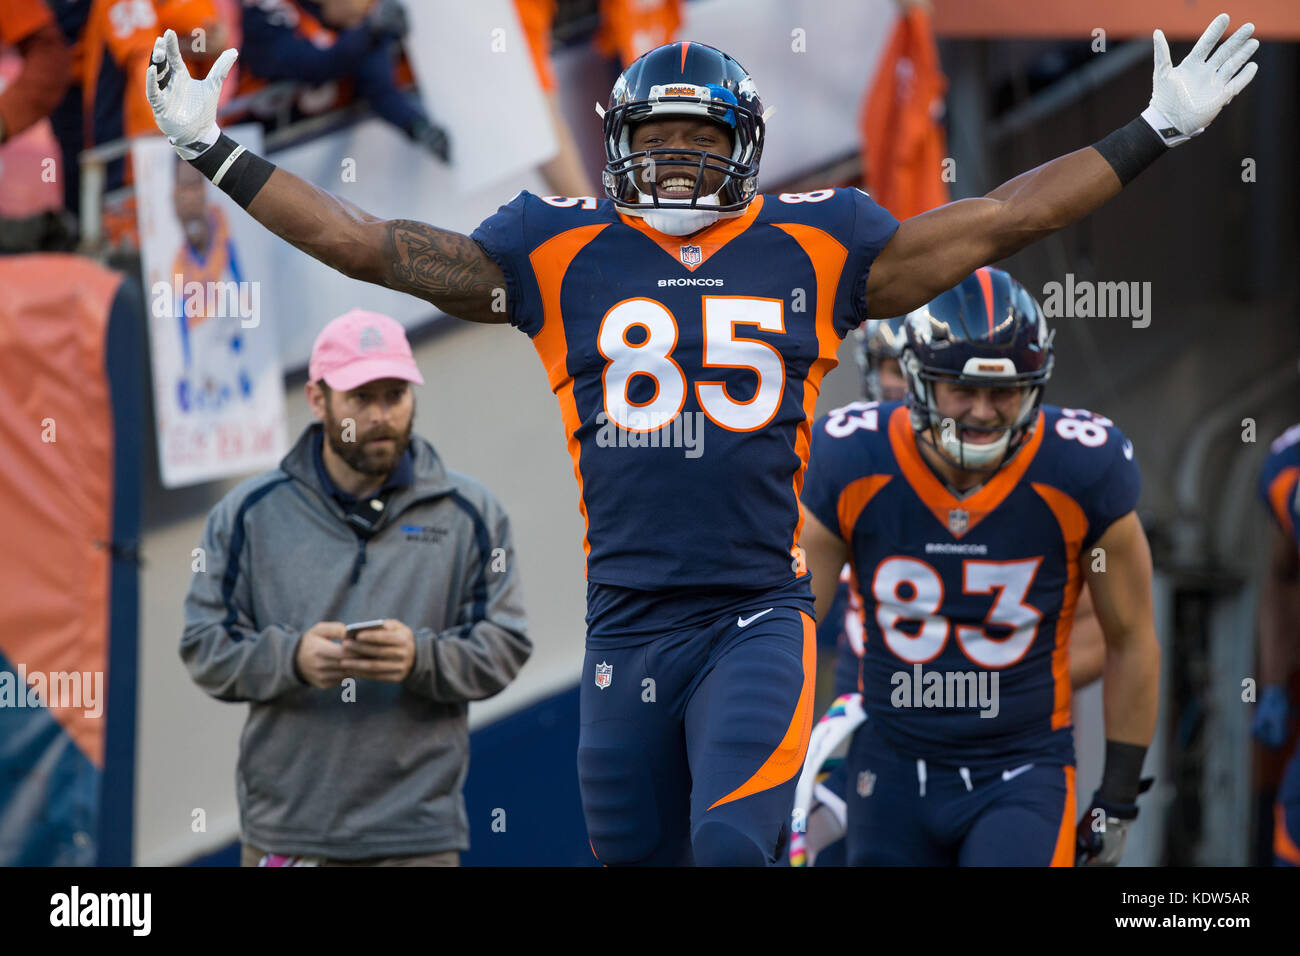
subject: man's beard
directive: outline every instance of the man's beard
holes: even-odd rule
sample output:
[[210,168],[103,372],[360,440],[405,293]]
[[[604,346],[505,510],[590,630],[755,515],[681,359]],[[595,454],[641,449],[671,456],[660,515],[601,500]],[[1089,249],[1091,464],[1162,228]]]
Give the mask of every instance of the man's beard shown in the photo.
[[[409,446],[414,422],[414,408],[405,430],[401,433],[386,427],[381,427],[363,436],[357,436],[359,440],[351,442],[344,441],[341,421],[335,418],[327,401],[325,412],[325,434],[333,451],[354,471],[372,476],[386,476],[392,472]],[[369,446],[368,442],[385,438],[395,440],[395,446],[389,451]]]

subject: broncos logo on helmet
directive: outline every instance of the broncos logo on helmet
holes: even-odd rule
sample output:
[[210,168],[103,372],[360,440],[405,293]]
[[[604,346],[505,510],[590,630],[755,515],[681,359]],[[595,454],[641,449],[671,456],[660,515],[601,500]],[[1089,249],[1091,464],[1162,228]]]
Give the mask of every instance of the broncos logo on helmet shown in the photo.
[[[913,427],[917,432],[930,431],[936,447],[963,470],[992,471],[1004,465],[1031,433],[1054,362],[1052,339],[1040,306],[1022,285],[1002,270],[985,266],[907,317],[901,357]],[[1022,397],[1015,420],[1010,425],[991,427],[946,423],[937,406],[934,385],[940,382],[979,387],[1014,387],[1022,389]],[[962,433],[1002,433],[992,442],[962,441]]]
[[[709,45],[681,40],[651,50],[630,64],[615,82],[606,110],[596,106],[603,118],[606,164],[601,178],[608,197],[625,213],[646,217],[652,226],[678,218],[699,228],[720,218],[741,215],[756,194],[766,116],[751,76],[735,59]],[[730,156],[698,149],[663,148],[632,151],[631,128],[650,119],[698,117],[717,123],[729,132],[733,148]],[[690,197],[672,198],[661,195],[654,176],[655,165],[683,167],[694,171],[694,189]],[[722,185],[716,192],[702,195],[706,171],[721,174]]]

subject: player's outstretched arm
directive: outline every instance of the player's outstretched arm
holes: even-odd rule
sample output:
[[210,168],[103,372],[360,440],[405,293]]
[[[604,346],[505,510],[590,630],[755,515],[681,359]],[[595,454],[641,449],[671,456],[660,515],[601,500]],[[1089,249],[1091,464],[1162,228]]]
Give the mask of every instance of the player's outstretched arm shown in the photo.
[[246,205],[247,211],[267,228],[307,254],[353,278],[393,288],[431,302],[446,313],[471,321],[499,324],[508,320],[496,290],[504,290],[507,282],[496,263],[468,236],[412,220],[383,220],[282,169],[275,168]]
[[505,290],[507,284],[497,264],[469,237],[410,220],[382,220],[245,150],[218,129],[216,115],[221,85],[238,55],[234,49],[224,51],[202,82],[191,78],[182,59],[175,33],[169,29],[155,44],[146,79],[146,91],[158,125],[179,154],[237,202],[269,230],[320,261],[349,276],[406,292],[430,302],[445,312],[472,321],[495,323],[508,321],[496,290]]
[[978,268],[997,261],[1093,212],[1166,151],[1203,131],[1225,105],[1252,81],[1258,65],[1248,62],[1259,45],[1248,22],[1217,49],[1213,49],[1229,25],[1226,13],[1216,18],[1181,64],[1173,69],[1167,42],[1160,30],[1154,32],[1155,58],[1152,101],[1139,117],[1093,146],[1060,157],[1009,181],[982,198],[956,201],[903,222],[871,266],[865,294],[868,313],[874,317],[901,315],[928,302]]

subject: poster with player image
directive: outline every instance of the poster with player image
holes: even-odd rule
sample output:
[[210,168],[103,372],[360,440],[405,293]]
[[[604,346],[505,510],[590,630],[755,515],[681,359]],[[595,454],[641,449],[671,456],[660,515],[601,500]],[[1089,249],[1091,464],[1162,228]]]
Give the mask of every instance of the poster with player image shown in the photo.
[[[139,234],[147,300],[160,476],[164,488],[178,487],[273,468],[287,450],[287,427],[276,324],[262,304],[271,302],[270,236],[177,154],[162,137],[137,140],[130,151],[136,180]],[[228,131],[251,149],[261,150],[260,128],[253,124]]]

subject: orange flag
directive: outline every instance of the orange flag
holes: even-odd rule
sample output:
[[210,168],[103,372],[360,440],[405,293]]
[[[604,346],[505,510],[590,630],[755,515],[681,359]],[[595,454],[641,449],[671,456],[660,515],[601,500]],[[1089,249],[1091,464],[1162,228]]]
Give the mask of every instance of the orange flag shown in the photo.
[[864,187],[874,199],[901,221],[950,201],[950,192],[942,176],[947,155],[946,136],[941,121],[947,82],[940,69],[929,13],[920,6],[911,6],[897,24],[869,88],[860,117],[860,128],[863,139]]

